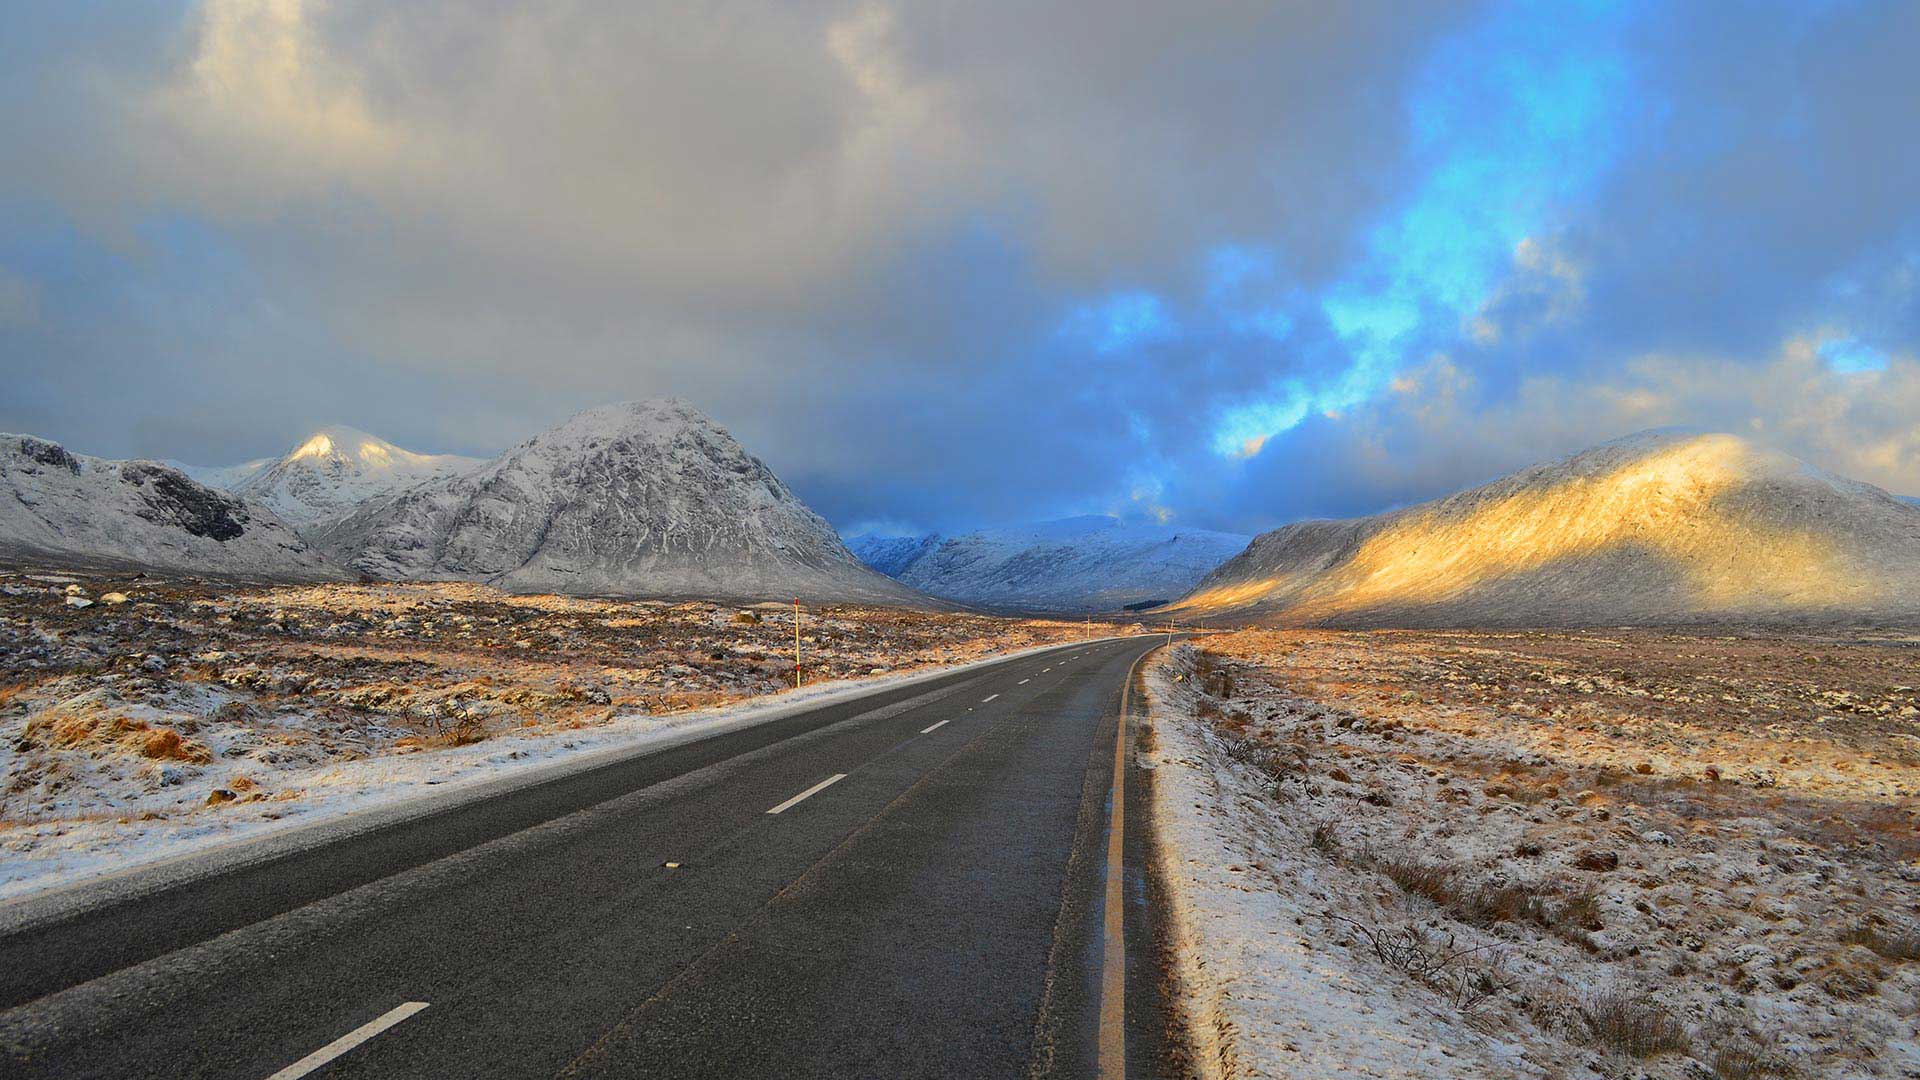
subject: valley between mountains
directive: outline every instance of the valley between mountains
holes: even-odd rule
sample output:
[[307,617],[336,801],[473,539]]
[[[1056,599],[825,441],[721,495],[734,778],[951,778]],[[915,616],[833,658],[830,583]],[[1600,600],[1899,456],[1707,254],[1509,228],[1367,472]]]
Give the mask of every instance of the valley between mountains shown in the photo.
[[[842,536],[722,427],[685,402],[661,399],[591,408],[488,459],[417,453],[345,426],[322,428],[276,458],[214,469],[95,458],[31,435],[0,437],[0,965],[13,970],[0,1035],[19,1075],[122,1075],[157,1044],[177,1055],[155,1075],[263,1075],[408,1001],[427,1010],[330,1067],[398,1077],[447,1060],[470,1072],[713,1075],[844,1075],[841,1000],[919,1015],[948,980],[970,987],[968,1018],[874,1046],[853,1073],[880,1075],[944,1050],[970,1075],[1626,1077],[1903,1077],[1920,1070],[1911,1021],[1920,998],[1920,506],[1727,434],[1643,432],[1434,501],[1353,520],[1295,522],[1253,537],[1098,514],[953,532]],[[497,1061],[462,1056],[499,980],[533,987],[526,1038]],[[891,942],[940,911],[944,948],[902,952]],[[389,973],[305,1010],[313,983],[353,982],[354,964]],[[788,962],[821,934],[835,943],[818,971]],[[495,971],[463,959],[481,940],[516,957]],[[229,1028],[238,1007],[253,1043],[195,1035]],[[863,973],[885,968],[896,990],[877,998]],[[537,915],[486,882],[542,898]],[[347,955],[319,945],[362,926]],[[237,1007],[209,987],[255,988]]]

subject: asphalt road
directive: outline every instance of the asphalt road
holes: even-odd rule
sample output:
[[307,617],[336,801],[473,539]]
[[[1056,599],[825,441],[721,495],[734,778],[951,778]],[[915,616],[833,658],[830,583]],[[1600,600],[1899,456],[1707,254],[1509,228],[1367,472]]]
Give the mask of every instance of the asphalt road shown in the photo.
[[[95,909],[0,939],[0,1057],[7,1077],[619,1077],[1147,1077],[1161,1073],[1168,1028],[1160,991],[1140,776],[1126,769],[1120,717],[1128,674],[1158,638],[1101,643],[1017,659],[837,704],[624,761]],[[1118,793],[1122,840],[1111,844]]]

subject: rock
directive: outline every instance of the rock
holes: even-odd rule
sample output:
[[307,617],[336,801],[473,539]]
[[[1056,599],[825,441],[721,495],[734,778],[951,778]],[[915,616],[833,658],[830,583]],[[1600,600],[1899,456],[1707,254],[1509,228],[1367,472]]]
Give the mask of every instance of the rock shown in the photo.
[[234,791],[223,788],[215,788],[209,794],[206,801],[206,805],[212,806],[234,801],[238,797]]
[[64,594],[70,597],[79,596],[86,596],[87,592],[83,587],[77,584],[68,584],[64,590]]
[[128,603],[130,598],[125,594],[117,591],[104,594],[100,597],[100,602],[106,604],[116,606]]
[[1664,832],[1655,830],[1643,833],[1641,839],[1646,842],[1663,846],[1672,846],[1675,842],[1672,836]]
[[1618,853],[1589,850],[1576,857],[1574,864],[1579,869],[1597,872],[1605,872],[1617,869],[1619,865]]
[[93,606],[94,601],[83,596],[73,595],[68,595],[65,599],[66,606],[81,609]]

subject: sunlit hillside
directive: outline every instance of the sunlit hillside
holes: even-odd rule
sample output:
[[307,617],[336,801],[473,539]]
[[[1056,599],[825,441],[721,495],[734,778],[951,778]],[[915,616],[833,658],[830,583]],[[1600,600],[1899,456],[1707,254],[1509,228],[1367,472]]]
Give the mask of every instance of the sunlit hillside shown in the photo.
[[1346,521],[1297,523],[1259,537],[1246,552],[1209,575],[1177,608],[1188,616],[1239,618],[1288,624],[1338,623],[1553,625],[1742,618],[1878,617],[1920,612],[1920,511],[1870,486],[1835,477],[1735,436],[1649,433],[1610,443],[1556,463],[1533,467],[1477,489],[1393,513]]

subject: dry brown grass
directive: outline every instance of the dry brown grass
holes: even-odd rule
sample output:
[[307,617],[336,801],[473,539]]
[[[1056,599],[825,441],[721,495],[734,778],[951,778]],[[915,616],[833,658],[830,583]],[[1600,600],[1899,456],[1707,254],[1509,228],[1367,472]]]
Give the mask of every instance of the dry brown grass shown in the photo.
[[157,760],[173,760],[196,764],[204,764],[211,761],[211,753],[206,747],[185,738],[177,731],[166,728],[155,728],[143,741],[141,751],[144,757]]
[[23,727],[21,742],[28,748],[43,746],[61,750],[203,764],[211,761],[211,752],[204,746],[169,728],[152,726],[143,721],[90,708],[72,710],[53,710],[33,718]]
[[1799,1071],[1776,1051],[1743,1040],[1713,1049],[1710,1064],[1718,1080],[1789,1080],[1800,1075]]
[[[1525,885],[1475,880],[1461,870],[1396,854],[1386,855],[1366,851],[1356,861],[1394,882],[1404,893],[1425,898],[1461,922],[1484,929],[1505,922],[1527,922],[1576,940],[1583,931],[1598,929],[1597,895],[1589,888]],[[1337,849],[1330,832],[1323,825],[1309,841],[1314,848],[1328,853]]]
[[1580,1009],[1589,1041],[1604,1049],[1640,1059],[1650,1058],[1669,1053],[1686,1053],[1691,1051],[1691,1040],[1686,1028],[1667,1011],[1646,999],[1645,995],[1616,990],[1607,990],[1589,996],[1582,1003]]
[[[1665,1077],[1709,1075],[1728,1080],[1816,1076],[1815,1060],[1885,1061],[1888,1033],[1912,1018],[1912,963],[1920,959],[1920,902],[1905,868],[1920,855],[1920,785],[1907,761],[1920,726],[1920,649],[1882,645],[1869,633],[1837,639],[1775,633],[1243,631],[1209,640],[1187,684],[1227,760],[1299,783],[1276,783],[1270,820],[1283,837],[1295,823],[1301,853],[1380,876],[1350,886],[1377,927],[1417,925],[1440,939],[1496,943],[1532,974],[1473,1016],[1555,1046],[1561,1065],[1591,1060],[1594,1048],[1647,1062],[1630,1070]],[[1755,1036],[1751,1018],[1761,1009],[1791,1044]],[[1819,1021],[1835,1007],[1869,1021],[1837,1028]],[[1636,992],[1588,995],[1579,988],[1632,983]]]

